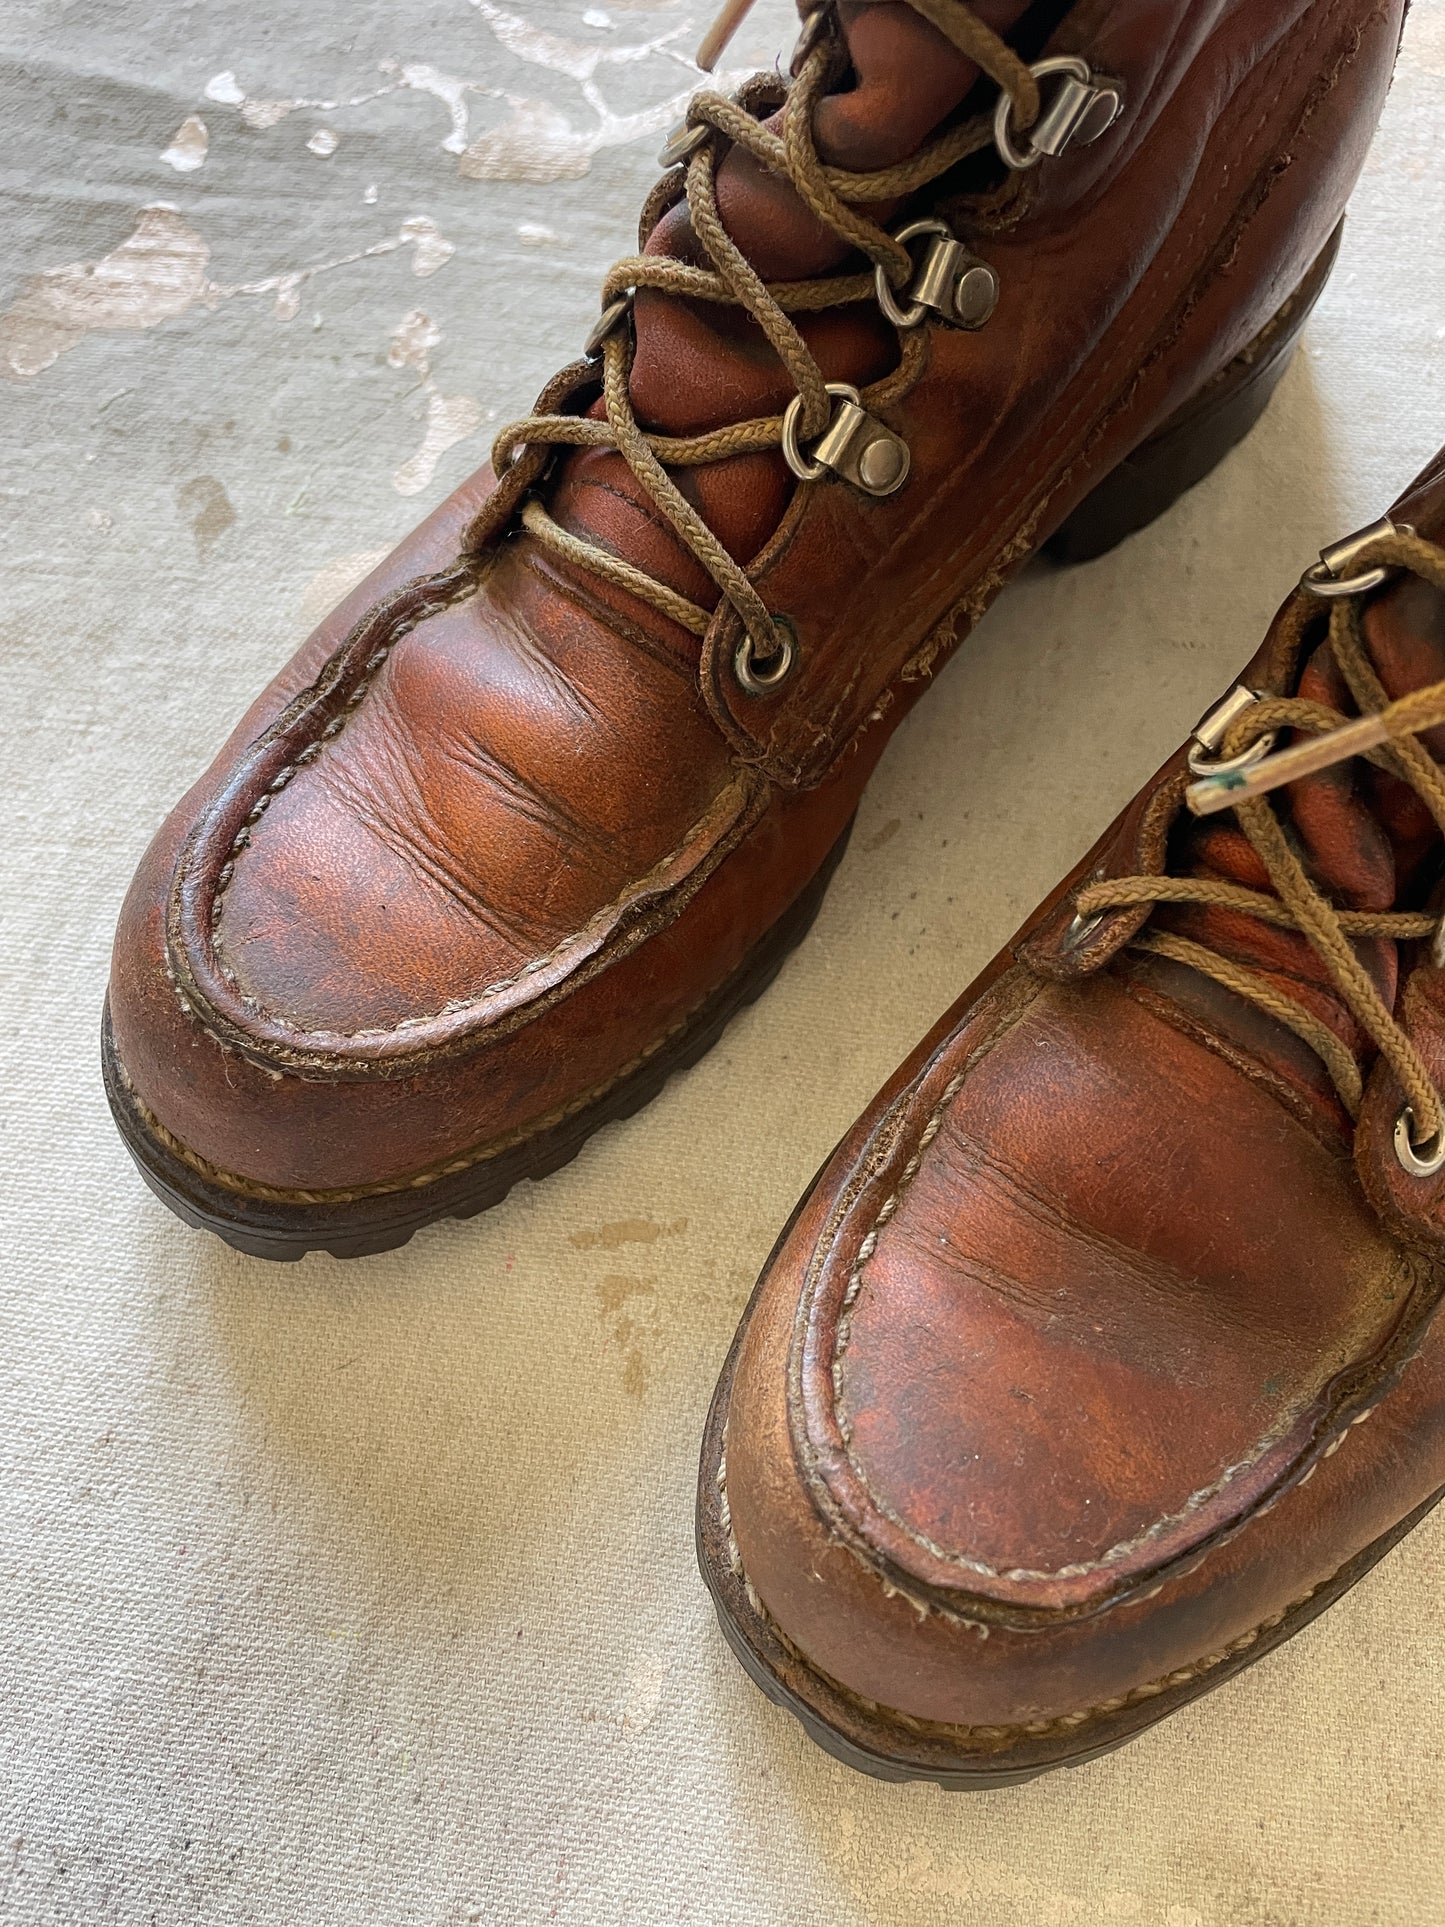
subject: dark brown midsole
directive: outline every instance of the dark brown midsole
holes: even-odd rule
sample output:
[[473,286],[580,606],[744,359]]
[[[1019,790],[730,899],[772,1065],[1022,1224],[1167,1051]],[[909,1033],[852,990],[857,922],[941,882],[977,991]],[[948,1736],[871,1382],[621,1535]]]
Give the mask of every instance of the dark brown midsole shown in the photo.
[[522,1142],[494,1155],[483,1152],[466,1169],[365,1197],[331,1203],[257,1198],[206,1177],[158,1138],[118,1062],[107,1005],[102,1025],[102,1061],[107,1096],[120,1134],[150,1188],[186,1223],[213,1232],[250,1255],[290,1261],[318,1249],[339,1257],[363,1256],[397,1247],[425,1225],[445,1217],[468,1217],[499,1203],[517,1181],[545,1176],[571,1160],[595,1131],[644,1107],[670,1077],[702,1057],[735,1015],[762,994],[813,922],[852,833],[850,821],[802,892],[756,943],[734,973],[682,1025],[673,1039],[591,1103]]
[[1039,1736],[1020,1732],[1017,1742],[966,1744],[963,1730],[911,1720],[865,1702],[812,1666],[750,1598],[746,1576],[734,1568],[732,1539],[719,1472],[723,1466],[730,1395],[739,1351],[765,1280],[817,1182],[815,1178],[777,1242],[738,1329],[711,1403],[702,1447],[696,1521],[697,1558],[727,1642],[750,1677],[773,1702],[793,1714],[815,1742],[840,1761],[871,1776],[892,1781],[928,1780],[947,1790],[985,1790],[1023,1784],[1054,1768],[1082,1765],[1118,1748],[1184,1705],[1208,1693],[1284,1642],[1339,1599],[1445,1498],[1442,1486],[1296,1605],[1194,1677],[1110,1712],[1100,1712],[1062,1734]]

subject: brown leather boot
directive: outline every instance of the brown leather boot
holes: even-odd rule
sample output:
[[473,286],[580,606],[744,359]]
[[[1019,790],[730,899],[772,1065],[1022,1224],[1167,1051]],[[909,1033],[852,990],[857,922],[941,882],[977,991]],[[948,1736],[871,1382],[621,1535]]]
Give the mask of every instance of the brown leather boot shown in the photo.
[[714,1403],[701,1470],[699,1549],[726,1633],[747,1669],[831,1751],[868,1772],[966,1786],[1004,1785],[1109,1750],[1259,1657],[1331,1604],[1445,1492],[1445,1327],[1430,1322],[1445,1282],[1445,848],[1445,454],[1380,525],[1324,554],[1234,688],[914,1053],[835,1153],[784,1233],[753,1298]]
[[865,782],[894,724],[1008,575],[1052,535],[1063,554],[1093,553],[1159,511],[1247,429],[1279,375],[1331,259],[1332,239],[1388,86],[1404,0],[987,0],[827,7],[809,18],[792,90],[763,77],[737,103],[702,95],[642,216],[643,253],[614,270],[587,358],[562,372],[473,477],[318,630],[259,700],[154,841],[127,900],[116,945],[105,1052],[113,1109],[146,1178],[182,1216],[262,1255],[381,1250],[437,1216],[470,1214],[569,1158],[592,1129],[639,1106],[767,981],[813,915]]

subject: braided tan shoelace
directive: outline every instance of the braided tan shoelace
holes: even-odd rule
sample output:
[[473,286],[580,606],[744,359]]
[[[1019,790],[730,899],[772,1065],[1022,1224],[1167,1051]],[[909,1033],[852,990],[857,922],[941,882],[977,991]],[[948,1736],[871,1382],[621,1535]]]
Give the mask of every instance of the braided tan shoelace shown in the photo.
[[[1275,896],[1220,880],[1162,875],[1123,877],[1088,884],[1075,897],[1077,918],[1142,904],[1193,904],[1237,911],[1303,935],[1319,957],[1342,1001],[1393,1069],[1409,1108],[1410,1139],[1416,1148],[1440,1146],[1445,1110],[1418,1051],[1382,998],[1352,947],[1355,937],[1416,941],[1434,936],[1442,921],[1438,914],[1337,910],[1311,881],[1272,805],[1260,794],[1234,803],[1236,821],[1268,874]],[[1329,632],[1329,648],[1361,715],[1379,717],[1389,739],[1366,758],[1413,788],[1445,833],[1445,771],[1416,739],[1419,733],[1445,722],[1445,681],[1431,684],[1391,704],[1369,658],[1362,633],[1359,596],[1333,602]],[[1192,967],[1264,1011],[1298,1035],[1323,1061],[1349,1116],[1357,1117],[1364,1092],[1359,1066],[1340,1038],[1300,1002],[1254,972],[1194,941],[1146,926],[1131,941],[1132,946]],[[1221,759],[1240,756],[1266,735],[1284,730],[1325,737],[1352,721],[1326,705],[1295,697],[1264,695],[1235,720],[1218,748]],[[1445,550],[1402,529],[1376,540],[1360,553],[1360,567],[1407,570],[1445,591]],[[1301,596],[1295,612],[1296,644],[1317,607]]]
[[[634,255],[617,263],[603,284],[603,309],[643,289],[747,310],[778,354],[801,398],[799,438],[812,441],[828,429],[832,406],[823,373],[790,317],[869,300],[876,286],[873,272],[765,284],[724,229],[717,207],[715,174],[727,145],[741,146],[770,172],[787,179],[817,219],[880,269],[895,292],[910,282],[915,264],[906,249],[858,207],[900,198],[938,177],[993,141],[992,114],[971,118],[936,138],[911,159],[884,170],[856,174],[822,164],[811,131],[814,109],[834,69],[835,43],[828,31],[814,37],[790,89],[770,93],[765,80],[753,97],[761,104],[786,105],[782,135],[763,127],[746,105],[713,92],[699,93],[688,106],[687,125],[704,136],[686,165],[685,196],[694,233],[713,264],[711,271],[662,256]],[[491,453],[499,485],[469,532],[468,549],[475,554],[502,536],[517,515],[529,533],[558,555],[639,598],[695,635],[705,634],[713,614],[626,560],[559,527],[533,491],[555,447],[614,448],[743,621],[753,664],[768,665],[789,646],[751,581],[672,481],[667,469],[692,467],[783,445],[784,415],[757,418],[693,436],[649,434],[636,421],[628,389],[634,349],[631,328],[615,324],[601,342],[604,421],[558,411],[561,404],[597,382],[597,361],[588,359],[563,370],[541,395],[534,413],[502,430]],[[1040,113],[1039,84],[1021,59],[960,0],[906,0],[1005,91],[1018,129],[1030,129]],[[896,402],[920,378],[927,352],[925,329],[900,332],[900,362],[893,372],[861,393],[861,404],[871,412]],[[642,213],[642,239],[677,197],[674,173],[655,188]]]

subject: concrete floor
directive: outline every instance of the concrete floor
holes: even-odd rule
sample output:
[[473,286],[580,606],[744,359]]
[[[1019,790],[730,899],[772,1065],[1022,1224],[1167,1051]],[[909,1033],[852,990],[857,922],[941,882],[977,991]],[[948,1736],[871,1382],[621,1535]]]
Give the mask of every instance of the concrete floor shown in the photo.
[[[1026,1789],[967,1798],[870,1784],[818,1754],[729,1661],[692,1564],[692,1481],[705,1402],[756,1269],[820,1156],[918,1035],[1225,685],[1319,545],[1376,516],[1445,438],[1444,7],[1416,0],[1392,101],[1356,199],[1340,266],[1280,397],[1250,442],[1160,524],[1086,570],[1031,573],[1009,592],[892,745],[815,932],[768,997],[647,1113],[598,1137],[573,1167],[474,1224],[439,1226],[388,1258],[272,1269],[181,1228],[143,1191],[109,1126],[94,1038],[115,910],[152,827],[312,618],[482,457],[490,431],[576,351],[606,262],[624,249],[701,8],[524,0],[525,20],[481,0],[365,0],[319,16],[269,0],[157,7],[14,0],[0,29],[6,243],[0,275],[5,710],[0,962],[0,1918],[9,1923],[701,1923],[988,1927],[1131,1921],[1143,1927],[1331,1927],[1445,1921],[1445,1680],[1440,1613],[1445,1518],[1429,1522],[1338,1608],[1281,1652],[1117,1756]],[[792,34],[783,0],[767,0],[737,57],[767,63]],[[101,277],[49,271],[107,259]]]

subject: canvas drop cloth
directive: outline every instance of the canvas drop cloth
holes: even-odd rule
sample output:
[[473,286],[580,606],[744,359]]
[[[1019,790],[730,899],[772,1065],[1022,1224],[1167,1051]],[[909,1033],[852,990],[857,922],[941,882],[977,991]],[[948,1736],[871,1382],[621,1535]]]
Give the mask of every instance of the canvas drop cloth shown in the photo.
[[[1161,523],[1094,567],[1019,581],[892,743],[813,936],[711,1057],[559,1175],[472,1224],[441,1224],[390,1257],[272,1268],[181,1227],[140,1186],[105,1114],[96,1043],[113,917],[157,822],[312,620],[470,469],[588,330],[604,265],[627,249],[659,136],[693,85],[701,0],[367,0],[316,8],[267,0],[10,0],[0,16],[0,772],[0,1921],[130,1927],[462,1927],[465,1922],[698,1923],[700,1927],[1357,1927],[1445,1922],[1445,1518],[1425,1525],[1347,1600],[1280,1653],[1114,1757],[1020,1790],[968,1796],[871,1784],[816,1752],[728,1658],[692,1561],[692,1485],[705,1403],[758,1265],[821,1156],[910,1045],[1226,684],[1318,546],[1376,516],[1445,438],[1445,6],[1417,0],[1389,110],[1358,192],[1339,268],[1280,398],[1246,448]],[[793,34],[784,0],[766,0],[728,61],[769,64]]]

